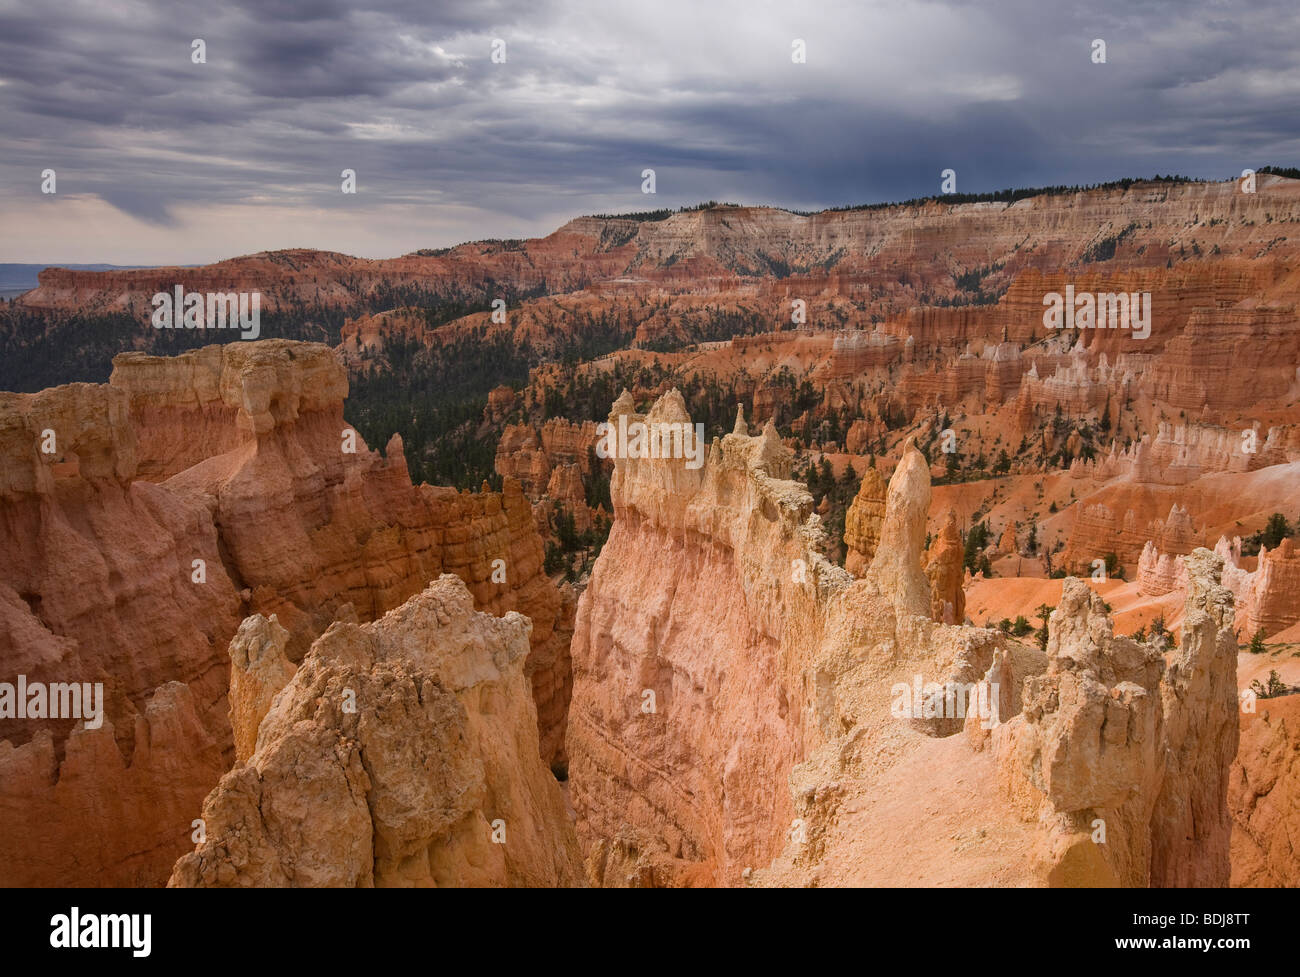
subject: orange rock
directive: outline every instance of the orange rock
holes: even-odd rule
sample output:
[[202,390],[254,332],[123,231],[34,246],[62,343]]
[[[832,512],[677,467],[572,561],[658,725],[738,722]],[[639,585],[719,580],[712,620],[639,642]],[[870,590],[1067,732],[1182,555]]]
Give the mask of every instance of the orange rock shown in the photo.
[[1241,740],[1229,787],[1229,804],[1233,815],[1231,886],[1293,888],[1300,885],[1300,855],[1295,840],[1300,834],[1300,815],[1294,802],[1300,791],[1300,694],[1256,701],[1255,711],[1241,713]]
[[[344,370],[329,347],[273,340],[209,347],[172,358],[128,354],[118,357],[109,386],[72,385],[33,395],[0,394],[0,450],[3,454],[0,533],[0,656],[18,673],[40,681],[103,681],[107,705],[103,729],[74,731],[70,722],[5,724],[8,788],[0,805],[0,834],[30,840],[0,865],[0,878],[10,884],[159,884],[187,843],[200,800],[236,756],[225,694],[230,674],[223,652],[244,614],[274,615],[288,633],[284,656],[294,662],[348,605],[365,621],[401,605],[443,572],[454,572],[468,584],[480,608],[499,615],[515,609],[531,617],[531,653],[524,669],[537,695],[538,735],[545,762],[563,768],[564,725],[570,684],[568,639],[573,604],[542,574],[543,545],[518,482],[507,478],[502,493],[474,494],[411,484],[397,436],[384,456],[370,450],[343,420]],[[244,750],[273,681],[241,675],[232,712]],[[45,430],[55,431],[55,454],[39,450]],[[86,800],[67,799],[74,786]]]
[[874,556],[884,515],[886,488],[884,480],[877,469],[871,467],[866,470],[855,498],[846,513],[845,522],[846,569],[857,577],[863,575]]
[[1284,538],[1273,551],[1261,547],[1258,565],[1243,600],[1246,610],[1245,634],[1249,637],[1262,629],[1267,637],[1275,634],[1300,621],[1300,553],[1290,538]]
[[581,859],[559,786],[540,760],[536,716],[523,664],[529,653],[527,620],[513,612],[500,619],[476,611],[464,581],[446,574],[398,608],[372,624],[339,623],[321,636],[260,724],[256,752],[221,779],[202,805],[207,836],[175,865],[169,885],[179,887],[564,886],[582,883]]
[[961,624],[965,621],[964,570],[964,546],[957,526],[955,514],[950,510],[943,529],[933,542],[928,552],[925,571],[932,590],[931,613],[935,620],[947,624]]

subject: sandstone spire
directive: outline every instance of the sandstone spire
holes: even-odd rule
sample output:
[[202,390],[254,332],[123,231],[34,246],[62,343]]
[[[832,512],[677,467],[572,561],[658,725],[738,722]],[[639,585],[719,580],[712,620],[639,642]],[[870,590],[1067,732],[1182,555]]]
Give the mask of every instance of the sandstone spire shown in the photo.
[[622,415],[635,413],[635,401],[628,389],[624,388],[622,392],[612,406],[609,417],[612,421]]
[[960,533],[957,527],[955,511],[950,510],[943,528],[930,547],[925,572],[932,589],[931,616],[937,621],[947,624],[962,624],[965,618],[965,600],[963,586],[964,571],[963,566],[964,549]]
[[[206,839],[176,863],[169,885],[176,887],[322,886],[557,886],[581,884],[582,872],[577,842],[558,785],[540,758],[534,705],[524,670],[530,621],[513,611],[500,618],[474,611],[473,598],[461,579],[447,573],[403,605],[372,624],[336,623],[320,637],[263,720],[255,754],[222,778],[203,803]],[[245,632],[250,641],[266,633],[267,621],[254,621]]]
[[931,587],[921,565],[930,498],[930,479],[928,462],[908,437],[899,463],[889,483],[879,543],[866,577],[884,593],[892,597],[897,613],[929,617],[931,610]]
[[782,479],[789,478],[793,465],[793,454],[783,443],[771,418],[769,418],[762,431],[756,463],[773,478]]
[[844,539],[847,553],[845,567],[854,576],[862,576],[875,554],[885,510],[886,484],[878,469],[872,466],[864,473],[857,495],[846,513]]
[[997,547],[999,552],[1004,555],[1015,555],[1018,551],[1018,546],[1016,536],[1016,524],[1009,521],[1005,527],[1001,536]]
[[290,633],[279,624],[274,613],[268,618],[255,613],[244,620],[230,643],[231,681],[228,702],[237,762],[245,762],[255,751],[258,727],[268,711],[275,696],[293,677],[296,669],[284,654]]

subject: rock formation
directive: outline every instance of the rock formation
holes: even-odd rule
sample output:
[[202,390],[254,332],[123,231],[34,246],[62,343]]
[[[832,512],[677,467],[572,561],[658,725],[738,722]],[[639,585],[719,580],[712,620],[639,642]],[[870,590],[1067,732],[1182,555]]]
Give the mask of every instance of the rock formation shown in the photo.
[[1016,535],[1016,524],[1009,522],[1005,527],[1000,537],[996,549],[999,554],[1004,556],[1009,555],[1016,555],[1018,552],[1018,545]]
[[1252,636],[1261,629],[1269,637],[1300,622],[1300,553],[1290,538],[1285,538],[1271,551],[1261,548],[1257,567],[1243,601],[1246,609],[1245,635]]
[[[921,567],[930,486],[924,457],[909,446],[890,480],[878,548],[866,575],[858,581],[815,556],[819,524],[803,487],[776,477],[788,470],[765,436],[729,435],[716,443],[702,472],[670,460],[618,459],[614,476],[615,524],[580,603],[573,647],[575,682],[569,737],[572,797],[592,881],[605,885],[758,884],[1022,884],[1223,885],[1227,880],[1229,824],[1225,792],[1237,738],[1231,594],[1217,582],[1221,564],[1206,550],[1188,558],[1192,586],[1182,638],[1167,667],[1155,648],[1114,636],[1100,600],[1073,579],[1052,619],[1048,655],[993,631],[932,621],[931,587]],[[684,419],[675,391],[654,404],[649,417]],[[1090,841],[1097,818],[1106,822],[1106,845]],[[955,829],[964,839],[959,860],[947,855]],[[611,416],[632,410],[622,398]]]
[[886,485],[878,470],[870,466],[864,474],[856,496],[846,513],[844,541],[847,553],[845,567],[854,577],[863,575],[874,557],[884,513]]
[[[11,354],[0,365],[0,386],[107,377],[107,355],[90,348],[64,366],[57,355],[85,319],[120,311],[142,322],[106,385],[75,384],[0,400],[0,662],[31,679],[105,682],[105,723],[0,719],[0,836],[30,839],[0,860],[0,883],[159,884],[188,843],[200,802],[225,771],[259,797],[303,797],[272,783],[289,757],[317,766],[344,734],[355,756],[389,756],[364,719],[316,702],[301,750],[273,705],[335,666],[312,658],[321,634],[349,634],[408,606],[444,571],[463,579],[478,611],[532,619],[527,660],[542,761],[570,782],[587,875],[603,885],[1212,884],[1225,880],[1225,809],[1233,813],[1234,882],[1291,881],[1292,727],[1282,702],[1245,724],[1226,805],[1223,779],[1234,736],[1226,715],[1225,630],[1285,642],[1300,621],[1300,563],[1291,540],[1243,561],[1239,544],[1275,513],[1300,513],[1300,341],[1295,325],[1299,238],[1278,229],[1300,219],[1300,181],[1261,174],[1257,195],[1223,184],[1166,181],[971,205],[939,201],[803,215],[768,208],[710,207],[650,220],[581,217],[541,240],[472,243],[375,262],[304,250],[257,254],[205,267],[42,273],[39,287],[0,311]],[[372,452],[344,417],[349,369],[371,381],[400,366],[391,339],[425,366],[473,346],[508,345],[529,374],[479,378],[486,407],[470,435],[495,439],[503,491],[472,493],[412,485],[400,436]],[[332,829],[342,874],[330,877],[309,845],[261,835],[256,855],[201,851],[216,880],[276,877],[303,883],[508,882],[562,877],[527,853],[471,848],[463,863],[419,824],[368,807],[365,782],[347,773]],[[557,588],[542,573],[543,539],[561,506],[589,525],[591,400],[626,382],[612,417],[657,400],[646,420],[689,421],[680,390],[704,395],[711,424],[721,403],[753,404],[696,471],[667,460],[618,459],[611,487],[617,521],[589,582]],[[318,320],[344,320],[340,348],[268,340],[151,357],[193,338],[148,328],[149,295],[181,283],[192,291],[258,289],[276,327],[317,336]],[[1149,337],[1121,329],[1044,332],[1043,295],[1065,289],[1154,293]],[[841,513],[838,492],[814,508],[785,445],[867,473],[845,519],[846,574],[815,555],[835,548],[820,527]],[[1138,580],[1098,585],[1127,632],[1161,614],[1182,636],[1169,653],[1115,636],[1105,609],[1080,585],[1005,573],[1085,572],[1112,553]],[[945,514],[1003,529],[997,552],[1015,553],[1020,524],[1034,552],[962,587],[960,540]],[[1057,602],[1049,650],[962,621],[990,621]],[[464,785],[474,778],[450,752],[434,694],[409,723]],[[962,447],[934,495],[915,443],[931,443],[942,418]],[[368,691],[405,688],[377,658],[347,676]],[[224,818],[237,818],[237,790],[212,795]],[[795,292],[806,301],[806,323],[784,327]],[[511,297],[505,321],[479,310],[500,293]],[[578,675],[570,732],[570,632]],[[448,806],[461,825],[491,812]],[[1222,568],[1196,549],[1218,538]],[[425,307],[379,308],[393,294]],[[365,861],[366,832],[386,847]],[[465,701],[465,724],[488,711]],[[384,783],[406,783],[395,759]]]
[[258,728],[279,691],[291,680],[296,669],[285,656],[285,648],[289,635],[273,615],[268,619],[258,614],[245,619],[230,644],[231,672],[228,700],[236,763],[242,764],[250,758],[256,749]]
[[261,723],[256,753],[225,775],[203,804],[206,839],[176,863],[169,885],[181,887],[564,886],[582,882],[581,860],[559,786],[540,760],[535,709],[523,665],[529,651],[527,619],[512,611],[500,619],[475,611],[472,596],[460,578],[444,574],[424,591],[372,624],[337,623],[319,638]]
[[229,716],[227,647],[246,614],[272,616],[286,633],[283,656],[293,663],[340,614],[371,620],[398,606],[445,570],[464,578],[481,609],[498,615],[514,609],[530,616],[532,649],[525,669],[535,689],[543,759],[561,769],[570,677],[566,599],[541,571],[543,548],[527,501],[513,479],[497,494],[412,486],[396,436],[384,456],[370,450],[342,417],[347,378],[334,354],[325,346],[271,340],[209,347],[169,359],[124,353],[109,385],[74,384],[31,395],[0,394],[0,512],[0,660],[35,682],[103,681],[106,704],[100,729],[69,722],[5,721],[0,753],[6,787],[0,802],[0,834],[29,840],[0,864],[0,879],[9,884],[160,884],[189,838],[200,801],[236,757],[232,718],[244,751],[282,664],[262,675],[255,653],[278,647],[275,627],[242,650],[251,662]]
[[276,616],[289,633],[288,658],[296,662],[345,604],[363,620],[371,620],[399,605],[444,570],[465,579],[481,608],[495,614],[517,609],[532,619],[534,654],[528,670],[538,688],[543,744],[548,760],[562,767],[563,719],[568,695],[567,613],[557,588],[542,574],[543,544],[533,525],[531,508],[514,479],[506,478],[502,493],[470,493],[411,483],[399,436],[393,435],[383,456],[369,449],[342,416],[347,377],[334,352],[322,345],[268,341],[208,347],[170,359],[128,353],[117,358],[110,386],[126,391],[143,469],[174,493],[210,511],[220,530],[229,574],[248,595],[247,611]]
[[23,840],[0,858],[0,882],[12,886],[160,884],[188,836],[198,801],[230,761],[224,648],[241,618],[240,598],[223,565],[219,534],[205,507],[137,477],[137,439],[123,391],[99,385],[75,384],[25,396],[0,393],[0,659],[6,681],[103,683],[103,723],[95,729],[73,720],[5,719],[0,723],[0,837]]
[[931,588],[931,615],[935,620],[945,624],[960,624],[965,622],[964,567],[964,546],[957,526],[955,514],[950,510],[942,530],[932,543],[926,558],[925,573]]
[[[787,480],[792,460],[769,424],[760,435],[730,434],[712,444],[705,467],[692,471],[679,459],[617,458],[611,488],[616,521],[579,604],[572,651],[575,679],[568,740],[571,794],[585,848],[607,844],[589,863],[602,884],[628,884],[628,877],[673,884],[739,881],[741,869],[780,850],[790,804],[781,790],[798,751],[801,706],[784,642],[815,615],[817,594],[848,576],[818,555],[821,533],[811,515],[812,499],[802,485]],[[630,396],[618,399],[610,421],[688,422],[680,393],[673,391],[658,399],[647,416],[634,413]],[[626,864],[627,852],[635,852],[640,866]]]
[[1231,853],[1233,886],[1294,888],[1300,885],[1300,812],[1295,799],[1300,796],[1300,694],[1256,701],[1254,711],[1241,713],[1241,741],[1229,788],[1229,806],[1234,820]]
[[561,418],[552,418],[539,426],[520,424],[506,425],[498,443],[494,468],[499,475],[516,478],[528,497],[535,501],[548,491],[548,483],[558,467],[572,467],[581,475],[589,474],[589,448],[594,448],[598,440],[594,422],[576,424]]
[[[1232,543],[1221,537],[1214,551],[1223,562],[1222,582],[1233,594],[1236,610],[1235,618],[1238,634],[1247,641],[1261,630],[1268,639],[1300,622],[1300,556],[1290,538],[1285,538],[1271,551],[1261,546],[1256,571],[1242,570],[1241,539],[1236,537]],[[1145,596],[1161,596],[1173,593],[1185,595],[1189,585],[1185,558],[1161,552],[1154,541],[1148,541],[1139,563],[1138,590]]]
[[1237,748],[1236,650],[1231,593],[1217,582],[1222,561],[1203,548],[1189,559],[1191,586],[1180,645],[1167,664],[1155,648],[1115,635],[1098,596],[1079,580],[1067,579],[1061,601],[1051,616],[1047,672],[1026,682],[1023,722],[1012,722],[997,746],[1004,751],[1004,783],[1022,779],[1042,795],[1034,816],[1051,827],[1044,871],[1050,883],[1066,885],[1222,886],[1228,883],[1230,827],[1226,801],[1229,769]]
[[893,598],[897,615],[929,615],[932,607],[930,582],[922,569],[922,557],[930,497],[929,467],[924,457],[909,441],[904,447],[903,456],[890,480],[887,497],[892,504],[887,504],[875,553],[865,577],[882,592]]

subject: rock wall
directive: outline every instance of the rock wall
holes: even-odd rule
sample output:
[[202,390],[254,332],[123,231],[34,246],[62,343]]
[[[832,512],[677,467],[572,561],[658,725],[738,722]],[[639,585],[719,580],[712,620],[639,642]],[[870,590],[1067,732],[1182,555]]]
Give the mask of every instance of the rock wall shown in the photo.
[[[615,524],[580,601],[572,649],[575,681],[568,740],[572,801],[597,882],[610,885],[636,884],[737,883],[743,869],[779,851],[791,804],[782,787],[801,746],[801,703],[792,691],[800,684],[786,642],[815,624],[816,593],[848,576],[815,553],[820,537],[807,490],[788,479],[792,460],[770,424],[761,435],[731,434],[712,444],[706,465],[696,472],[671,459],[617,459],[611,487]],[[628,394],[615,404],[610,421],[689,422],[680,394],[673,390],[658,400],[647,416],[634,414]]]
[[873,559],[884,514],[886,490],[885,482],[877,469],[869,467],[864,474],[858,492],[846,513],[844,539],[846,550],[846,569],[855,576],[862,575]]
[[1191,584],[1179,647],[1166,662],[1154,646],[1116,636],[1099,597],[1081,582],[1067,578],[1060,603],[1051,616],[1047,671],[1025,683],[1023,715],[993,733],[1006,789],[1048,832],[1039,850],[1040,872],[1052,885],[1225,886],[1229,878],[1230,821],[1227,806],[1228,774],[1237,746],[1236,648],[1231,593],[1217,582],[1222,561],[1204,548],[1188,559]]
[[369,621],[400,605],[446,570],[464,578],[481,610],[498,614],[517,609],[533,621],[526,673],[534,686],[544,761],[561,769],[570,675],[567,649],[573,604],[541,572],[543,549],[527,500],[512,479],[501,493],[473,493],[411,485],[398,437],[390,441],[386,457],[369,450],[342,417],[347,378],[332,351],[320,345],[267,341],[204,348],[175,358],[120,355],[110,385],[70,385],[31,395],[0,394],[0,514],[0,661],[34,681],[104,682],[105,723],[93,731],[68,721],[0,720],[0,758],[7,786],[0,801],[0,835],[29,839],[0,865],[0,880],[12,885],[160,884],[188,841],[201,799],[235,759],[235,733],[245,750],[257,710],[229,725],[227,646],[245,615],[274,616],[286,633],[284,658],[297,662],[320,633],[341,615]]
[[[1216,582],[1221,566],[1208,551],[1190,558],[1193,584],[1180,646],[1167,665],[1156,648],[1113,636],[1103,607],[1083,583],[1067,579],[1047,655],[995,631],[937,623],[922,559],[929,498],[928,465],[909,445],[890,480],[875,554],[860,580],[814,557],[820,527],[804,487],[784,480],[790,463],[771,428],[756,438],[736,432],[715,443],[700,472],[668,460],[619,459],[615,464],[615,525],[580,605],[573,647],[575,683],[569,735],[573,803],[592,881],[605,885],[1117,884],[1226,885],[1229,826],[1225,791],[1237,739],[1231,594]],[[672,391],[655,404],[646,420],[687,420],[679,395]],[[1107,822],[1107,845],[1094,845],[1085,830],[1098,816]],[[611,416],[632,412],[630,398],[620,398]]]
[[1285,538],[1271,551],[1261,547],[1258,565],[1244,599],[1246,614],[1245,635],[1252,636],[1259,630],[1263,630],[1267,638],[1300,622],[1300,553],[1290,538]]
[[180,887],[295,887],[562,886],[582,883],[582,864],[560,787],[540,760],[536,714],[523,664],[529,652],[527,619],[512,611],[500,619],[474,611],[474,600],[461,579],[445,574],[416,596],[372,624],[337,623],[319,638],[261,722],[255,754],[222,778],[202,806],[207,838],[176,863],[169,885]]
[[[239,621],[241,601],[223,566],[219,534],[204,507],[136,477],[137,440],[123,392],[105,386],[75,384],[32,395],[0,395],[0,659],[4,681],[103,683],[103,724],[96,729],[74,720],[0,718],[0,837],[17,840],[0,860],[0,881],[9,886],[159,884],[187,839],[198,801],[233,757],[225,703],[225,646]],[[194,583],[196,559],[208,570],[203,583]]]
[[536,685],[547,761],[563,767],[563,724],[569,686],[567,653],[569,609],[557,588],[542,573],[544,546],[532,523],[531,507],[514,479],[506,478],[502,493],[472,493],[411,483],[399,435],[391,437],[384,455],[370,450],[342,416],[347,376],[334,351],[322,345],[272,340],[210,347],[169,359],[128,353],[116,358],[111,387],[125,390],[147,470],[174,493],[208,509],[220,532],[227,572],[246,596],[246,612],[274,615],[289,632],[288,658],[295,662],[346,604],[363,620],[373,620],[405,601],[441,572],[454,572],[467,582],[483,610],[498,614],[517,609],[534,622],[529,673]]
[[1300,811],[1295,802],[1300,793],[1300,694],[1257,701],[1255,711],[1242,713],[1240,747],[1229,787],[1229,804],[1233,819],[1231,858],[1231,882],[1233,886],[1294,888],[1300,885]]

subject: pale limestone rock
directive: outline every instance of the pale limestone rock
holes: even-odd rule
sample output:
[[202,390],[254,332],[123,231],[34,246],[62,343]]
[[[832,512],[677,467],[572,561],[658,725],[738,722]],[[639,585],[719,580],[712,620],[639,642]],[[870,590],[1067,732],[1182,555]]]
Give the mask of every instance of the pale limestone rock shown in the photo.
[[1241,743],[1232,771],[1228,798],[1233,820],[1231,856],[1231,884],[1235,887],[1297,888],[1300,884],[1300,809],[1295,802],[1300,795],[1300,694],[1257,701],[1255,712],[1241,714]]
[[899,614],[930,615],[931,607],[930,584],[922,568],[930,495],[929,463],[909,440],[889,484],[886,510],[876,552],[865,577],[882,592],[890,595]]
[[243,763],[252,755],[256,747],[258,727],[269,709],[275,696],[292,679],[295,668],[284,655],[289,635],[273,614],[269,619],[259,614],[245,619],[230,644],[231,680],[228,702],[237,763]]
[[203,804],[206,840],[176,863],[170,886],[551,886],[581,883],[581,861],[559,787],[539,758],[535,709],[524,671],[530,623],[515,612],[498,619],[475,611],[472,597],[459,577],[443,575],[422,592],[371,625],[335,624],[319,638],[261,723],[256,753],[222,779]]
[[[1191,586],[1180,644],[1166,662],[1155,646],[1115,636],[1099,597],[1081,582],[1069,577],[1050,623],[1047,672],[1026,681],[1023,716],[1008,726],[1002,760],[1019,770],[1004,770],[1004,783],[1030,809],[1034,790],[1042,797],[1037,819],[1049,830],[1038,851],[1040,877],[1050,884],[1150,886],[1222,886],[1228,883],[1230,828],[1226,799],[1229,770],[1237,745],[1235,670],[1236,657],[1231,593],[1217,582],[1222,563],[1209,551],[1201,548],[1186,559]],[[1106,827],[1105,845],[1092,839],[1099,823]],[[1014,787],[1020,777],[1033,791]]]

